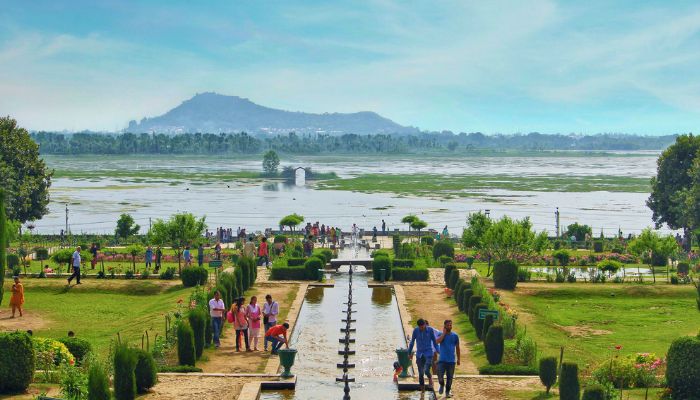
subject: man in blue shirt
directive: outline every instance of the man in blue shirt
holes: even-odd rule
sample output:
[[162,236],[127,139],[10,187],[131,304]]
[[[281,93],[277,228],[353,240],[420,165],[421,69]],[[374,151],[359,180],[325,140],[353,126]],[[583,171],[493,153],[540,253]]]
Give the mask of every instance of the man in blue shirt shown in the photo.
[[409,352],[409,356],[412,360],[413,356],[412,349],[417,342],[416,358],[419,376],[419,383],[421,387],[421,390],[424,390],[424,375],[428,376],[429,384],[432,388],[433,383],[431,374],[431,370],[433,354],[434,349],[438,348],[434,333],[428,327],[423,319],[418,319],[417,324],[418,326],[414,329],[408,350]]
[[73,271],[72,275],[67,279],[69,286],[73,278],[77,278],[77,284],[81,284],[80,280],[81,254],[81,248],[82,247],[78,246],[73,254],[71,258],[71,264]]
[[[446,389],[446,398],[452,398],[451,392],[450,394],[455,368],[455,352],[456,354],[456,365],[460,365],[461,359],[461,354],[458,335],[452,331],[452,320],[445,320],[442,335],[437,339],[437,343],[440,345],[439,350],[438,374],[439,388],[439,394],[443,394],[443,388]],[[446,372],[447,378],[447,382],[445,386],[443,379]]]

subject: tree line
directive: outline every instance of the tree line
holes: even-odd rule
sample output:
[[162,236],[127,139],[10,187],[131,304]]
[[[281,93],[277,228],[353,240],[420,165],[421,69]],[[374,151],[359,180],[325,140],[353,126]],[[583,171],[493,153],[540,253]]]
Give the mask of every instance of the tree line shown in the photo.
[[420,152],[450,152],[454,153],[475,152],[481,149],[486,149],[502,151],[506,149],[531,151],[560,150],[661,150],[674,142],[676,135],[653,137],[630,135],[602,134],[586,136],[564,135],[545,135],[537,133],[509,135],[485,135],[481,133],[461,133],[456,135],[448,131],[437,133],[423,133],[412,135],[396,135],[382,134],[368,135],[346,134],[341,135],[313,134],[299,135],[293,132],[285,135],[251,135],[244,132],[236,133],[189,133],[175,134],[133,133],[107,134],[90,132],[62,133],[40,131],[31,134],[32,139],[39,144],[43,154],[79,155],[84,154],[256,154],[269,150],[274,150],[281,153],[296,154],[348,153],[353,154],[396,154]]

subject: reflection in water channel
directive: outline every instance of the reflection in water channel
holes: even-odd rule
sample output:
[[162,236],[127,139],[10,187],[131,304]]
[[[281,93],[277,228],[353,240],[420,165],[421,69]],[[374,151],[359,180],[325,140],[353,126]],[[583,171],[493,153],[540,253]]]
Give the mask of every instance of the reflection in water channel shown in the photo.
[[[335,378],[342,376],[342,370],[336,369],[336,364],[342,362],[342,357],[336,353],[344,346],[339,343],[342,313],[345,307],[342,303],[347,301],[349,278],[345,272],[335,275],[335,288],[312,288],[308,290],[290,344],[299,351],[292,371],[297,375],[297,387],[295,392],[263,392],[261,399],[341,399],[343,395],[343,383],[335,383]],[[393,375],[392,364],[396,359],[395,348],[406,346],[395,297],[391,288],[368,288],[367,284],[370,274],[359,272],[353,276],[353,297],[356,304],[353,308],[357,322],[352,325],[358,330],[354,335],[357,343],[350,347],[358,352],[349,359],[356,364],[356,368],[349,371],[349,375],[356,378],[356,383],[352,383],[350,395],[354,399],[408,399],[421,398],[419,393],[399,394],[392,380]]]

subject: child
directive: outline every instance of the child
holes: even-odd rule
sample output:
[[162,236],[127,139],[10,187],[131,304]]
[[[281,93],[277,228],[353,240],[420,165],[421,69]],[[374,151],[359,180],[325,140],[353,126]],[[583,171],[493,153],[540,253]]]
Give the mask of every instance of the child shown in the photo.
[[395,361],[393,364],[394,371],[393,380],[394,382],[398,382],[398,375],[402,373],[403,369],[398,361]]

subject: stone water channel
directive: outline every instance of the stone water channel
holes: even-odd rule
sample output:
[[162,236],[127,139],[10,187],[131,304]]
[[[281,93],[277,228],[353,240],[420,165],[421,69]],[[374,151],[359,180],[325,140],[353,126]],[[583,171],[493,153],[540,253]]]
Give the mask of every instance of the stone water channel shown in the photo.
[[[343,375],[343,370],[336,365],[343,362],[343,356],[338,353],[346,347],[338,340],[346,336],[341,330],[347,323],[340,321],[347,318],[347,307],[350,277],[348,273],[349,267],[344,265],[334,276],[335,284],[333,288],[316,287],[308,289],[289,346],[297,349],[297,355],[292,371],[297,377],[296,391],[262,392],[260,399],[269,400],[300,400],[343,399],[345,383],[335,381]],[[367,284],[371,277],[371,272],[358,266],[352,277],[353,319],[357,320],[351,326],[357,330],[350,335],[356,342],[349,347],[357,353],[349,357],[349,363],[355,363],[355,368],[348,369],[348,376],[356,380],[349,384],[350,389],[349,396],[353,399],[431,399],[432,394],[426,392],[423,396],[419,393],[399,393],[393,380],[393,362],[397,360],[395,349],[407,347],[395,296],[391,287],[381,287],[369,288]],[[345,248],[338,257],[345,259],[370,256],[365,251]]]

